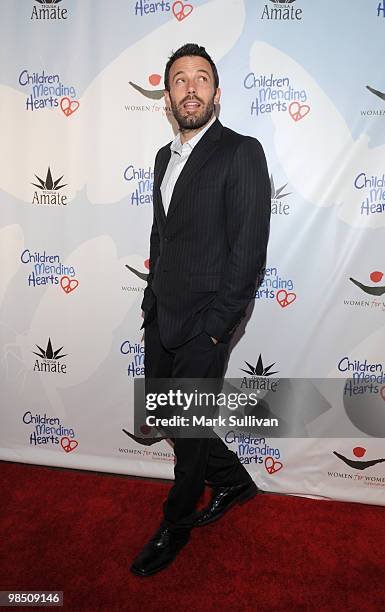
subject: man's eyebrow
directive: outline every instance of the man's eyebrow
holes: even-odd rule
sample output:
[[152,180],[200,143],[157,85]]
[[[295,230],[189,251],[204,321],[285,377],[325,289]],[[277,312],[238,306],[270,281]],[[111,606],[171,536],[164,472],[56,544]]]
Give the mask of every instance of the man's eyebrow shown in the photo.
[[[173,76],[173,80],[175,80],[176,77],[181,74],[185,74],[185,71],[181,70],[180,70]],[[197,72],[203,72],[208,76],[210,77],[211,76],[209,72],[207,70],[203,69],[198,69]]]

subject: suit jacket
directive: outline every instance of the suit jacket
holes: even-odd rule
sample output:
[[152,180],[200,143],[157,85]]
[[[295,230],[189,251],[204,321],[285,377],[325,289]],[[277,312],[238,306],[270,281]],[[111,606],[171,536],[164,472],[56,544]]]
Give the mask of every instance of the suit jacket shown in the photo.
[[160,149],[155,158],[153,197],[154,214],[150,242],[150,261],[148,281],[141,307],[145,314],[142,328],[157,315],[161,340],[166,348],[175,348],[203,331],[226,343],[245,314],[246,307],[254,296],[265,264],[270,222],[271,200],[270,183],[265,156],[261,144],[254,138],[239,134],[223,126],[217,118],[194,147],[176,183],[166,218],[160,188],[171,155],[170,143]]

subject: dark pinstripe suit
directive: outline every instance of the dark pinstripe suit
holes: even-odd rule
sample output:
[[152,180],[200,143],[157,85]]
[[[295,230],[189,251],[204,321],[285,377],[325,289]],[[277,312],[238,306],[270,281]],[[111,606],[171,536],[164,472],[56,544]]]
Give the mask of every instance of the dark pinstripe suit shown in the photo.
[[156,157],[154,173],[154,218],[151,235],[150,260],[150,271],[142,305],[145,316],[143,327],[150,320],[156,296],[158,321],[162,343],[168,348],[176,347],[204,330],[215,338],[226,341],[245,314],[245,310],[255,291],[256,280],[264,265],[269,232],[270,210],[270,183],[263,149],[256,139],[238,134],[222,125],[217,119],[193,149],[176,183],[166,218],[162,203],[160,186],[170,158],[170,144],[160,149]]
[[[160,187],[170,158],[170,144],[160,149],[156,157],[154,173],[154,215],[150,244],[150,273],[142,304],[145,332],[145,378],[222,378],[231,335],[244,316],[265,263],[270,221],[270,182],[263,149],[256,139],[235,133],[216,120],[194,147],[176,183],[166,217],[162,202]],[[164,507],[166,524],[174,528],[191,527],[195,505],[206,481],[229,486],[241,483],[250,478],[238,459],[219,438],[209,439],[174,439],[174,449],[176,456],[175,481]],[[220,340],[215,345],[209,336]]]

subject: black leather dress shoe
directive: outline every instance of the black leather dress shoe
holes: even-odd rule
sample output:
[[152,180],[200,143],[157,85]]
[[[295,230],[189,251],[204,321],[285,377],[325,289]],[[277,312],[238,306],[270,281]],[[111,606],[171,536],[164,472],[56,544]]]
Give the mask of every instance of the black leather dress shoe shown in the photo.
[[190,530],[186,529],[175,531],[171,531],[166,527],[161,526],[147,544],[146,544],[141,552],[134,560],[131,567],[131,571],[136,575],[141,576],[150,576],[167,567],[175,558],[183,546],[188,542],[190,535]]
[[248,481],[237,486],[221,487],[215,487],[211,501],[202,511],[198,513],[194,523],[194,527],[198,527],[206,525],[221,518],[230,508],[236,504],[242,503],[250,499],[256,495],[259,490],[253,481]]

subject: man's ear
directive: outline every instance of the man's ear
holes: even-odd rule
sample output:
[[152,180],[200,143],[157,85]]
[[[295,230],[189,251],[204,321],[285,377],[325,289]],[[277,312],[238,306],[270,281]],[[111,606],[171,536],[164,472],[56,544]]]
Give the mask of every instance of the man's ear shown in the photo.
[[169,91],[165,89],[164,92],[164,96],[166,104],[166,108],[167,106],[171,111],[171,101]]
[[214,104],[218,105],[220,102],[221,93],[221,89],[219,88],[217,88],[214,97]]

